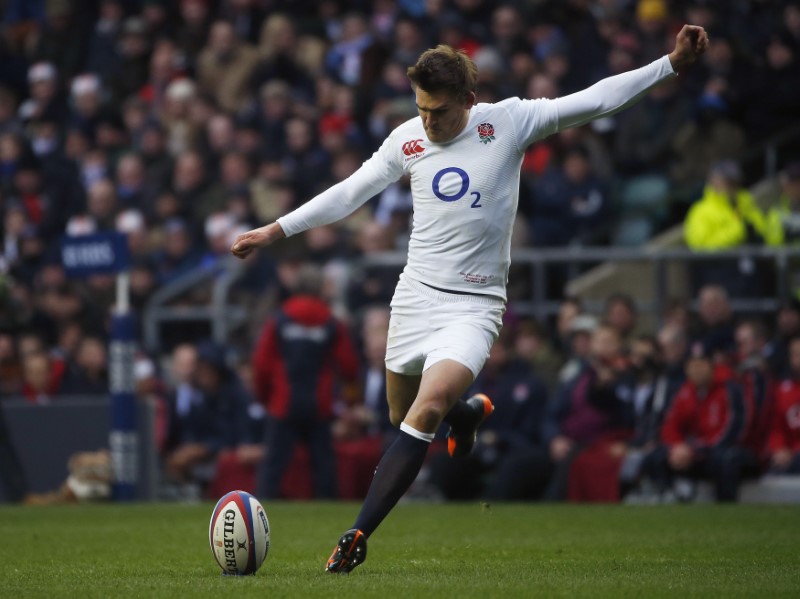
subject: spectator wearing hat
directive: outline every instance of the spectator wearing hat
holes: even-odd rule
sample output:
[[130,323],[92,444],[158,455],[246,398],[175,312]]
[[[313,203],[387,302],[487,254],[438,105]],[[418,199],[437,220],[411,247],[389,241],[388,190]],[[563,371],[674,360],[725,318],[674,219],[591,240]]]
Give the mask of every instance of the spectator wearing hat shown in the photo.
[[73,79],[70,89],[70,127],[79,128],[91,139],[95,139],[96,131],[102,108],[102,86],[100,78],[95,73],[84,73]]
[[[766,230],[766,220],[750,192],[742,186],[742,175],[738,164],[728,159],[713,164],[709,172],[703,194],[691,207],[684,222],[684,236],[687,246],[698,253],[712,254],[716,251],[732,249],[747,245],[757,245],[763,243]],[[692,271],[694,288],[698,289],[705,284],[721,284],[735,297],[747,297],[760,291],[761,274],[751,258],[743,257],[737,260],[699,260],[693,262]]]
[[558,374],[558,379],[561,384],[566,384],[574,379],[585,368],[589,355],[591,338],[599,323],[594,315],[579,313],[574,316],[566,327],[565,333],[561,336],[566,360]]
[[333,498],[337,496],[336,466],[332,442],[333,409],[337,383],[352,384],[357,380],[358,358],[346,329],[332,314],[330,309],[321,297],[323,280],[320,269],[309,265],[300,269],[291,291],[292,295],[282,304],[276,316],[266,322],[252,356],[255,388],[258,400],[263,404],[270,417],[267,434],[267,458],[259,478],[259,496],[274,498],[279,496],[280,483],[298,442],[307,445],[311,458],[314,496],[320,498]]
[[31,120],[47,117],[62,122],[66,114],[66,108],[64,96],[60,93],[58,71],[53,63],[44,61],[34,63],[29,67],[27,77],[29,88],[29,98],[20,105],[18,114],[22,121],[27,122]]
[[800,337],[793,337],[789,343],[789,369],[786,375],[777,386],[775,406],[768,439],[769,464],[772,472],[800,474]]
[[694,343],[686,364],[686,382],[678,391],[665,416],[661,431],[662,446],[653,459],[653,473],[658,485],[665,490],[676,480],[675,491],[679,499],[688,500],[693,499],[696,479],[711,478],[718,501],[735,501],[747,452],[739,444],[746,425],[745,399],[741,386],[729,376],[727,370],[714,365],[711,355],[701,343]]

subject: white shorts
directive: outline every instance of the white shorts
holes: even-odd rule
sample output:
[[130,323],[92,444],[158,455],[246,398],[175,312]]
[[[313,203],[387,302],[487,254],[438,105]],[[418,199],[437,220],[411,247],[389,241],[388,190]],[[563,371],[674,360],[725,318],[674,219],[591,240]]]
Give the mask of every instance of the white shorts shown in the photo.
[[385,364],[388,370],[404,375],[419,375],[436,363],[446,359],[453,360],[467,367],[475,377],[481,370],[500,331],[506,303],[501,299],[488,296],[466,295],[439,291],[401,274],[400,279],[392,300]]

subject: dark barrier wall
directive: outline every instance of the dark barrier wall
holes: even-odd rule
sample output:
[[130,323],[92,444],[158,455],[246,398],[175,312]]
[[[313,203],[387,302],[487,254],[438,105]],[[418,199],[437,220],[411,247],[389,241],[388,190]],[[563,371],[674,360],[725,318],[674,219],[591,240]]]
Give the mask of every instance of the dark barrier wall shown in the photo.
[[[38,493],[56,490],[68,477],[67,462],[69,456],[78,451],[95,451],[109,446],[110,405],[108,398],[60,399],[48,405],[33,405],[22,400],[7,400],[0,403],[4,413],[6,427],[28,483],[28,492]],[[137,417],[139,433],[138,467],[139,479],[137,498],[141,500],[153,499],[155,494],[157,466],[153,435],[153,410],[149,404],[139,402]],[[7,492],[0,483],[0,501],[8,501]]]

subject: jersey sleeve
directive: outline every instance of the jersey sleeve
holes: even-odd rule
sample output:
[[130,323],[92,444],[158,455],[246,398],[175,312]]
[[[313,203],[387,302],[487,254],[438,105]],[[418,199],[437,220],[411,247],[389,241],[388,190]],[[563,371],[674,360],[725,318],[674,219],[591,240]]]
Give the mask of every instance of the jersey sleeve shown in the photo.
[[373,197],[402,176],[403,172],[392,133],[381,146],[355,173],[316,196],[295,210],[277,219],[286,236],[294,235],[315,227],[335,222],[349,215]]
[[586,89],[560,98],[506,101],[505,105],[517,127],[518,142],[522,148],[536,141],[562,130],[582,125],[599,118],[610,116],[632,105],[657,84],[676,75],[667,55],[643,67],[603,79]]

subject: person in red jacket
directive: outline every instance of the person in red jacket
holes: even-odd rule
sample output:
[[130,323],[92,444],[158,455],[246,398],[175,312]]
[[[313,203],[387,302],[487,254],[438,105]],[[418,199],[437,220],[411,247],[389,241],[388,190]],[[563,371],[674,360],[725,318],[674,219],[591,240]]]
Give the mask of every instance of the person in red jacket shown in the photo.
[[304,265],[299,273],[292,295],[283,303],[277,314],[267,322],[257,343],[253,357],[254,385],[258,397],[270,416],[267,431],[267,456],[259,476],[258,494],[266,498],[277,498],[282,477],[292,457],[295,443],[300,440],[308,445],[312,465],[314,494],[319,498],[336,498],[337,492],[335,458],[332,440],[333,404],[337,379],[349,384],[356,383],[358,371],[358,357],[345,327],[334,318],[329,307],[321,297],[322,275],[316,267]]
[[768,448],[772,472],[800,474],[800,337],[793,337],[789,343],[789,362],[790,374],[778,386],[776,392],[775,405],[768,443]]
[[[716,368],[703,344],[695,343],[685,366],[687,380],[677,393],[665,417],[661,430],[662,447],[654,461],[658,473],[656,480],[663,485],[673,477],[677,479],[712,478],[718,501],[735,501],[746,450],[739,445],[745,425],[745,405],[742,388],[731,376],[728,368]],[[690,499],[692,494],[677,493],[681,499]]]

